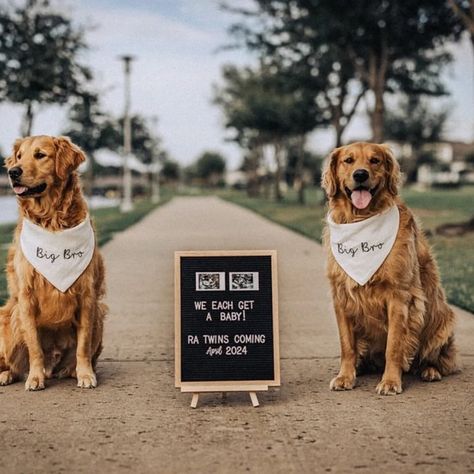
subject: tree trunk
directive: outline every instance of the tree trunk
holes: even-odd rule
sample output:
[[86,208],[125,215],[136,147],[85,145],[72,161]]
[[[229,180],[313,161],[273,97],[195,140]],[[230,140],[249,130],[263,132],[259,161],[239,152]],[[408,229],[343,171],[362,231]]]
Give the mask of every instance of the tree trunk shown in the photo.
[[339,125],[335,125],[335,138],[336,136],[335,143],[335,148],[342,146],[342,135],[344,131],[344,128]]
[[294,183],[293,186],[297,190],[298,196],[298,200],[299,204],[304,205],[305,203],[305,192],[304,169],[305,146],[306,140],[306,135],[302,135],[298,137],[298,155],[295,167]]
[[147,172],[148,188],[148,196],[150,199],[151,200],[153,193],[153,187],[154,173],[150,171]]
[[376,52],[372,50],[369,55],[369,86],[373,93],[374,99],[374,107],[371,113],[372,141],[379,143],[383,142],[384,136],[383,130],[384,120],[384,95],[386,83],[386,76],[388,65],[388,50],[385,37],[382,37],[380,44],[380,51]]
[[31,101],[30,101],[26,103],[26,107],[25,112],[22,119],[20,132],[22,137],[30,136],[32,131],[32,127],[34,115],[33,110],[33,105]]
[[412,154],[409,158],[405,160],[405,170],[406,180],[407,184],[411,184],[417,182],[418,172],[418,167],[420,166],[419,161],[421,151],[421,147],[419,146],[412,145]]
[[274,144],[274,155],[276,168],[275,172],[274,181],[274,196],[276,201],[282,201],[283,197],[281,190],[280,184],[282,176],[282,148],[280,140],[276,140]]
[[379,143],[383,142],[384,136],[383,130],[384,122],[384,97],[383,91],[384,85],[377,84],[376,88],[374,91],[375,104],[374,109],[372,113],[372,133],[373,131],[372,142]]
[[83,183],[84,192],[86,196],[93,197],[94,179],[94,159],[92,155],[92,152],[88,152],[87,155],[88,160],[87,167],[84,177]]
[[[331,98],[326,93],[326,100],[331,104],[330,109],[332,117],[331,122],[335,132],[335,148],[342,146],[342,137],[344,132],[349,125],[357,110],[359,103],[366,93],[367,89],[367,85],[363,82],[360,90],[354,99],[353,95],[348,92],[348,80],[340,76],[340,90],[337,98],[337,102],[333,103]],[[348,103],[352,100],[352,103],[349,107]]]
[[250,150],[246,173],[247,175],[247,195],[250,197],[258,197],[260,194],[260,186],[258,174],[258,168],[261,154],[261,150],[259,146],[255,146],[254,148]]

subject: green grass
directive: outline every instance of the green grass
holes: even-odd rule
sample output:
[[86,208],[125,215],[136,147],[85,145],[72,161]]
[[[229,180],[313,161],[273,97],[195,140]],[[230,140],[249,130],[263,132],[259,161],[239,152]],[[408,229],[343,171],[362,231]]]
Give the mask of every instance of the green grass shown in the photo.
[[460,237],[447,238],[438,236],[430,238],[438,263],[441,273],[443,284],[450,302],[474,313],[474,234],[473,233]]
[[[97,230],[98,242],[100,246],[111,240],[115,234],[138,222],[152,210],[170,199],[170,194],[165,191],[161,201],[158,205],[146,200],[136,201],[134,210],[126,214],[122,214],[118,207],[104,208],[98,209],[91,211]],[[15,225],[0,225],[0,304],[3,304],[7,297],[7,287],[5,273],[5,265],[8,246],[12,240],[12,236]]]
[[5,265],[7,253],[7,247],[11,241],[13,232],[15,225],[0,225],[0,272],[0,304],[2,304],[6,298],[7,294],[7,286],[5,274]]
[[[424,192],[407,189],[403,191],[402,196],[408,205],[420,219],[424,228],[432,234],[429,238],[435,252],[439,265],[444,286],[450,302],[468,310],[474,313],[474,233],[459,237],[445,238],[434,234],[434,230],[438,225],[450,222],[464,222],[474,215],[474,187],[466,187],[458,190],[432,190]],[[252,210],[257,213],[273,221],[283,225],[312,239],[321,242],[321,236],[326,208],[321,204],[322,198],[322,192],[317,188],[307,190],[307,204],[303,206],[297,204],[295,192],[289,191],[282,202],[278,203],[262,198],[249,198],[243,192],[231,191],[225,191],[220,194],[223,198]]]
[[474,215],[474,187],[464,187],[457,190],[433,190],[422,192],[411,189],[404,190],[402,194],[405,201],[421,220],[425,228],[433,231],[439,225],[450,222],[461,222],[465,221]]

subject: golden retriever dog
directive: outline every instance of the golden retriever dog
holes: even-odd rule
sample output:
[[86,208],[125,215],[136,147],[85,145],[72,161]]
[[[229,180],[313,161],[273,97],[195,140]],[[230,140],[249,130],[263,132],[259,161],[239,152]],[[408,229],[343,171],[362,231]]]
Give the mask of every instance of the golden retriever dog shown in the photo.
[[375,391],[383,396],[402,393],[402,373],[411,370],[419,374],[422,380],[435,381],[457,371],[456,352],[453,334],[455,315],[447,303],[440,281],[438,269],[424,234],[412,213],[401,200],[398,194],[400,179],[399,165],[386,145],[359,142],[335,149],[328,159],[323,173],[322,185],[328,197],[329,213],[333,223],[340,224],[359,222],[397,206],[399,213],[399,226],[390,252],[378,269],[364,285],[357,284],[338,264],[330,248],[329,226],[325,226],[324,243],[329,252],[327,270],[339,332],[341,353],[340,371],[330,384],[331,390],[350,390],[356,385],[356,374],[372,367],[383,368],[383,376]]
[[18,199],[20,215],[13,242],[8,252],[7,271],[9,298],[5,306],[0,309],[0,385],[6,385],[26,377],[25,390],[42,390],[45,386],[45,378],[56,377],[77,377],[77,386],[84,388],[97,387],[95,365],[102,348],[103,323],[107,307],[101,301],[105,293],[103,261],[95,243],[91,249],[92,259],[78,279],[64,292],[60,291],[35,269],[25,257],[20,244],[21,229],[26,220],[50,232],[58,232],[78,226],[88,217],[88,209],[82,193],[76,168],[86,159],[84,153],[66,137],[35,136],[17,140],[14,145],[12,155],[5,160],[6,166],[12,187]]

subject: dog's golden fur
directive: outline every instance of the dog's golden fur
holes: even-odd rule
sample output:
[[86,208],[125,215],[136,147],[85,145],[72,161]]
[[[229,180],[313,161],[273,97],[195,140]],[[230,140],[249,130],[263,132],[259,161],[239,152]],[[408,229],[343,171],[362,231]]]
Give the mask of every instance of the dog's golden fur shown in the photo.
[[103,260],[97,248],[88,267],[73,285],[64,293],[58,290],[33,268],[23,255],[19,242],[23,219],[27,219],[51,232],[75,227],[87,217],[88,209],[82,194],[76,169],[85,159],[84,153],[66,137],[36,136],[15,141],[12,155],[5,160],[7,171],[20,166],[22,173],[16,184],[34,190],[39,185],[46,184],[46,189],[40,193],[18,198],[20,215],[13,242],[8,252],[7,271],[9,298],[5,306],[0,309],[0,385],[6,385],[26,376],[25,389],[30,390],[44,389],[44,380],[52,376],[65,377],[77,377],[78,386],[88,388],[96,386],[95,364],[102,348],[103,323],[107,307],[101,302],[105,292]]
[[[360,286],[343,271],[330,251],[328,229],[324,233],[325,246],[328,250],[327,274],[331,284],[333,301],[339,330],[341,350],[341,362],[339,374],[331,381],[330,388],[334,390],[352,389],[356,382],[356,373],[371,367],[384,367],[382,379],[375,390],[381,395],[402,393],[402,373],[411,369],[419,373],[423,380],[434,381],[457,370],[456,355],[453,332],[455,319],[454,313],[447,303],[441,285],[437,266],[425,237],[412,213],[401,200],[397,193],[400,180],[399,165],[387,146],[361,142],[338,148],[332,153],[323,172],[322,185],[328,197],[331,216],[336,223],[350,223],[370,217],[396,205],[400,213],[400,225],[395,243],[389,255],[379,269],[364,286]],[[358,185],[353,176],[355,170],[367,170],[368,178],[364,184],[374,195],[365,209],[359,209],[354,206],[349,196]]]

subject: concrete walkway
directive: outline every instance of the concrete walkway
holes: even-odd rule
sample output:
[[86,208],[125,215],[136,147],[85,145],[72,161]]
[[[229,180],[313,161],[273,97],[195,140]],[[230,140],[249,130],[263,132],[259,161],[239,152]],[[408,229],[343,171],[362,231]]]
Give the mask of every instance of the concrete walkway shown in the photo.
[[[100,387],[89,392],[77,389],[73,380],[51,381],[44,392],[25,393],[21,384],[0,388],[0,472],[134,472],[139,473],[230,472],[280,473],[348,472],[458,473],[474,472],[474,316],[459,310],[458,339],[464,365],[463,373],[433,384],[426,384],[412,377],[405,377],[404,394],[394,397],[380,397],[375,394],[377,376],[362,377],[357,388],[350,392],[330,392],[327,385],[338,369],[338,337],[324,273],[324,253],[318,244],[261,218],[251,212],[214,198],[178,198],[152,213],[140,223],[117,236],[104,249],[108,272],[110,314],[106,328],[105,350],[98,369]],[[202,396],[198,410],[189,409],[190,396],[174,390],[174,327],[173,252],[177,250],[208,249],[263,249],[276,248],[279,254],[280,312],[282,367],[282,389],[259,395],[261,407],[251,408],[247,394],[230,394],[224,403],[216,393]]]

